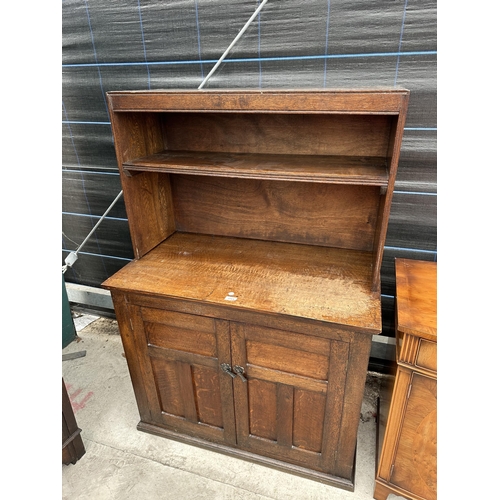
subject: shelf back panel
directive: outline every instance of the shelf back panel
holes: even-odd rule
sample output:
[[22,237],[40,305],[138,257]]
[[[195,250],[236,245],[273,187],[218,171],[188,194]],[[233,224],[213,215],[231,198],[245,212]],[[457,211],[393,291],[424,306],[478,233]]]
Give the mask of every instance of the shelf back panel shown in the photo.
[[165,142],[168,150],[241,153],[362,156],[385,157],[387,154],[393,116],[379,115],[266,114],[252,113],[239,114],[225,113],[166,113],[162,115]]
[[379,188],[372,186],[358,186],[226,178],[184,175],[171,175],[173,203],[177,230],[182,232],[208,234],[332,247],[372,252],[379,201]]

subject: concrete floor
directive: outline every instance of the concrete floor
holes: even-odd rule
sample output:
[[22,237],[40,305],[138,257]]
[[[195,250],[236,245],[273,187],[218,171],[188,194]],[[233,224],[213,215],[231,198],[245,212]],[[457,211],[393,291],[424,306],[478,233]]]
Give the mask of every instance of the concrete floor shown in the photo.
[[[192,500],[262,500],[266,499],[287,500],[367,500],[373,498],[375,467],[376,424],[375,419],[377,378],[369,376],[359,425],[355,491],[349,492],[276,470],[141,432],[136,429],[139,417],[116,321],[105,318],[98,318],[84,314],[75,320],[79,338],[63,349],[63,353],[86,351],[86,356],[62,362],[62,372],[86,449],[85,455],[74,465],[62,465],[62,499],[73,500],[159,500],[163,499]],[[390,495],[387,499],[392,500],[402,497]]]

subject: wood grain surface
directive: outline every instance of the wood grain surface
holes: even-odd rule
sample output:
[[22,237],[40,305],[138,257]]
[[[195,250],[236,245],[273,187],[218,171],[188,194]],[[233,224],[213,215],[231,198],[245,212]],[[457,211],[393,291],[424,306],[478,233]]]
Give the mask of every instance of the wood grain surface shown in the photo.
[[176,233],[141,259],[129,264],[104,283],[106,288],[183,298],[263,312],[289,315],[358,327],[368,332],[379,333],[381,326],[380,296],[371,292],[371,254],[340,249],[235,238],[217,237],[196,234]]
[[181,175],[172,177],[172,191],[177,231],[317,245],[367,251],[371,251],[374,246],[376,219],[379,206],[379,188],[371,186],[358,186],[245,179],[221,178]]
[[124,169],[130,171],[153,171],[169,173],[182,173],[194,175],[259,179],[266,179],[364,185],[387,186],[388,178],[386,159],[382,157],[317,155],[289,155],[246,153],[223,153],[188,151],[163,151],[163,152],[135,159],[124,163]]
[[398,306],[398,330],[404,333],[414,334],[432,341],[437,341],[437,263],[407,259],[395,259],[396,271],[396,283]]
[[[289,112],[298,112],[319,110],[332,112],[349,110],[354,113],[359,112],[372,112],[397,113],[402,105],[402,101],[409,91],[396,89],[388,91],[374,90],[342,90],[337,92],[330,90],[309,90],[305,91],[295,90],[222,90],[167,91],[163,90],[146,92],[142,91],[108,92],[112,111],[118,111],[197,110],[204,111],[208,110],[249,111],[278,111],[283,110],[282,102],[286,101],[292,103],[286,107]],[[373,99],[374,94],[378,95],[378,99]]]

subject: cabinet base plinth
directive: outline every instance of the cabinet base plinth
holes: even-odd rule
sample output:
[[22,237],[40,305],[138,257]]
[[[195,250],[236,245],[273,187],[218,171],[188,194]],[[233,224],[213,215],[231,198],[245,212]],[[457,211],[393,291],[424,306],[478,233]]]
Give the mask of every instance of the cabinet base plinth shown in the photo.
[[138,430],[184,443],[231,456],[265,466],[289,473],[326,484],[352,492],[354,491],[354,466],[353,469],[353,475],[350,480],[334,476],[277,460],[234,448],[224,445],[203,440],[195,437],[177,433],[156,425],[149,424],[141,421],[137,426]]

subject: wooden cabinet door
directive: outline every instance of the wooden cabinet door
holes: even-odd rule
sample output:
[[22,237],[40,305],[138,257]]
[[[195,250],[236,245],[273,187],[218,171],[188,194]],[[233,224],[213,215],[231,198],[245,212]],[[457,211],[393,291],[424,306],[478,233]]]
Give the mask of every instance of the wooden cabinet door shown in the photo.
[[235,432],[233,398],[231,378],[226,377],[220,367],[221,363],[231,364],[229,330],[228,322],[206,317],[147,307],[131,306],[136,310],[132,317],[133,325],[136,335],[145,339],[140,344],[144,345],[143,362],[143,377],[145,381],[152,423],[165,427],[177,432],[219,443],[235,445]]
[[428,500],[436,500],[437,494],[437,380],[417,373],[413,373],[410,383],[408,400],[404,414],[390,480],[391,483],[403,489]]
[[231,332],[233,372],[242,367],[246,382],[240,377],[233,379],[238,447],[262,455],[327,473],[334,473],[334,456],[339,438],[348,349],[348,343],[283,331],[231,322]]

